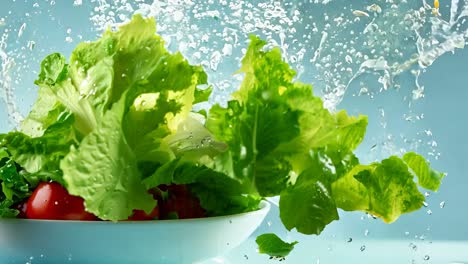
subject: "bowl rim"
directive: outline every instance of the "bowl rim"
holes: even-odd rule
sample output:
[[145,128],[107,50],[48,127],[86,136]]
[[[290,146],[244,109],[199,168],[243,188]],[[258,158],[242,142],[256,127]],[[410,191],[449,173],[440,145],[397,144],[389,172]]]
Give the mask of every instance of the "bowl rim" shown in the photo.
[[82,224],[88,224],[111,225],[136,225],[134,224],[143,225],[166,224],[182,224],[204,222],[214,220],[221,220],[226,219],[237,218],[249,215],[253,215],[263,213],[268,213],[271,207],[270,202],[265,200],[261,200],[257,210],[246,212],[228,215],[208,217],[199,218],[181,219],[154,220],[137,220],[119,221],[115,222],[111,221],[105,221],[99,220],[95,221],[73,220],[60,220],[38,219],[9,218],[0,218],[0,223],[5,222],[37,223],[55,223],[66,224],[64,223],[75,224],[79,223]]

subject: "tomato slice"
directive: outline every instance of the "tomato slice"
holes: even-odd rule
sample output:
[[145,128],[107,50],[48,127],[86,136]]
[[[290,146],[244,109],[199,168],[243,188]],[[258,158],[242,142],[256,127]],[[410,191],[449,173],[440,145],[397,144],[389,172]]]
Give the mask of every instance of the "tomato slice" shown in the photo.
[[26,207],[26,217],[30,219],[66,220],[98,220],[97,217],[90,213],[85,211],[84,204],[84,200],[80,197],[70,195],[66,189],[58,183],[52,182],[48,182],[46,183],[40,183],[36,188],[28,200]]

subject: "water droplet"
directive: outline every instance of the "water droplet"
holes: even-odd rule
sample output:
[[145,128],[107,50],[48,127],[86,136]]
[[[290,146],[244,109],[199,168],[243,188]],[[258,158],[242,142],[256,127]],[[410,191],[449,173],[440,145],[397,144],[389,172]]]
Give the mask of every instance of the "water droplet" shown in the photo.
[[370,232],[369,231],[367,228],[364,232],[364,235],[367,236],[368,236]]
[[74,0],[73,6],[74,4],[74,6],[78,6],[82,5],[82,0]]
[[173,13],[172,17],[173,16],[174,23],[175,22],[180,22],[182,21],[184,17],[184,13],[182,11],[178,10],[177,10]]
[[359,10],[354,10],[352,13],[356,16],[360,17],[361,16],[369,17],[369,14],[366,12]]
[[57,3],[53,0],[51,1],[50,2],[51,7],[52,6],[56,4]]
[[240,151],[240,160],[244,160],[247,156],[247,148],[245,146],[241,146]]
[[350,55],[346,55],[345,57],[345,61],[350,64],[353,62],[352,57]]
[[349,243],[353,241],[354,240],[350,237],[351,238],[348,238],[347,242]]
[[66,42],[69,43],[73,42],[73,39],[69,36],[68,35],[65,39]]
[[381,7],[380,6],[376,4],[373,4],[367,7],[368,12],[369,11],[372,12],[381,13],[382,11]]
[[430,195],[430,193],[428,192],[426,192],[424,193],[425,197],[429,197]]
[[57,200],[56,202],[55,200],[54,205],[58,205],[59,204]]
[[219,63],[220,63],[222,58],[222,54],[218,51],[214,51],[211,56],[210,61],[210,69],[214,71],[216,71],[218,68]]
[[417,251],[417,245],[413,243],[410,243],[409,246],[412,250]]
[[423,259],[426,261],[430,259],[430,256],[429,255],[425,255]]
[[407,231],[403,234],[405,234],[405,236],[407,236],[411,233]]
[[445,207],[445,203],[447,202],[443,201],[442,202],[441,201],[439,205],[441,209]]
[[233,47],[232,44],[230,44],[226,43],[223,48],[222,50],[223,56],[230,56],[232,55],[232,51]]
[[427,214],[430,215],[432,215],[432,210],[428,209],[430,210],[427,210]]
[[22,36],[26,28],[26,23],[23,23],[20,27],[18,31],[18,38]]
[[33,50],[34,49],[36,44],[35,41],[30,40],[29,42],[28,40],[27,46],[29,50]]
[[366,246],[364,245],[363,244],[360,248],[361,253],[362,252],[366,250]]

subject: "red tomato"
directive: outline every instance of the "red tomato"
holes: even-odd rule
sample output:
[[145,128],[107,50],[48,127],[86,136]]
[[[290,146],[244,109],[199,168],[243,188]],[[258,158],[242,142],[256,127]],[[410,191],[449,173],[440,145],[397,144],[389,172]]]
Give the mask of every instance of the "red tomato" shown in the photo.
[[27,203],[26,217],[30,219],[68,220],[98,220],[97,217],[92,214],[85,211],[84,206],[84,200],[80,197],[70,195],[66,189],[59,184],[54,182],[50,182],[46,183],[40,183],[33,192]]
[[15,207],[18,211],[19,209],[19,215],[18,213],[17,218],[26,218],[27,205],[27,201],[19,203]]
[[161,190],[168,192],[168,197],[160,202],[160,209],[161,219],[169,219],[176,215],[178,219],[201,218],[206,216],[206,212],[201,206],[199,201],[197,197],[190,193],[186,185],[171,185],[169,186],[161,186]]
[[148,220],[152,220],[159,219],[159,208],[157,205],[150,214],[146,214],[143,210],[133,210],[133,214],[127,219],[131,221]]

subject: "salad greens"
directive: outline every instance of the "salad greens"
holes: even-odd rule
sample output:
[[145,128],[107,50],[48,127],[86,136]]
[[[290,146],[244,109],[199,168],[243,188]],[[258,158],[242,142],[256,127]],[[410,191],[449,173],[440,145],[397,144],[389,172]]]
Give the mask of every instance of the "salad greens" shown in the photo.
[[[294,229],[305,234],[318,234],[331,222],[339,219],[338,208],[348,211],[364,211],[377,216],[390,224],[401,215],[422,208],[424,197],[417,188],[422,187],[434,191],[438,189],[444,174],[431,169],[428,162],[417,153],[408,153],[401,157],[393,156],[380,162],[363,166],[353,152],[363,139],[368,121],[365,116],[349,116],[345,111],[331,112],[323,107],[322,100],[314,95],[310,85],[294,81],[295,73],[282,58],[279,48],[265,49],[266,42],[253,35],[238,74],[245,76],[239,89],[226,104],[215,104],[203,115],[193,111],[194,104],[208,101],[212,88],[201,88],[208,83],[207,76],[201,67],[192,65],[179,53],[168,53],[161,37],[157,35],[155,21],[136,15],[131,22],[114,31],[109,30],[97,41],[78,44],[68,61],[62,54],[54,53],[44,58],[36,84],[39,88],[37,100],[19,130],[0,135],[0,217],[14,217],[18,212],[13,206],[28,197],[39,182],[51,180],[61,183],[70,194],[82,197],[87,210],[101,219],[115,221],[127,219],[135,208],[149,213],[156,203],[149,190],[161,184],[185,184],[199,199],[202,207],[212,216],[245,212],[257,209],[261,200],[267,197],[279,196],[280,219],[288,230]],[[258,237],[260,251],[276,257],[285,257],[296,243],[283,243],[275,234]]]
[[287,243],[283,241],[278,237],[275,234],[269,233],[258,236],[256,239],[256,242],[259,246],[259,253],[267,254],[271,256],[270,258],[279,258],[280,260],[285,257],[294,249],[294,245],[298,244],[297,240],[291,243]]

